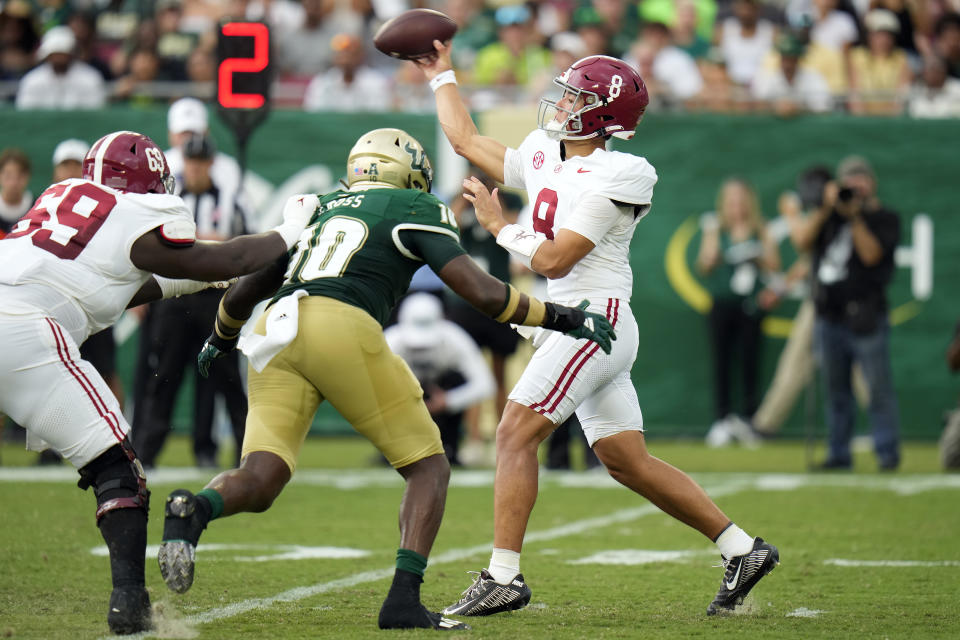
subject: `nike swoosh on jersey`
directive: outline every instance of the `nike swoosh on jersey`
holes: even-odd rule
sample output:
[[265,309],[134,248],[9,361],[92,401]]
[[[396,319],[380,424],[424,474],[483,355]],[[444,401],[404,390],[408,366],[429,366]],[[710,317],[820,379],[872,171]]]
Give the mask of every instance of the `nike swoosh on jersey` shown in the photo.
[[584,173],[591,172],[591,170],[586,170],[581,167],[577,169],[577,173]]

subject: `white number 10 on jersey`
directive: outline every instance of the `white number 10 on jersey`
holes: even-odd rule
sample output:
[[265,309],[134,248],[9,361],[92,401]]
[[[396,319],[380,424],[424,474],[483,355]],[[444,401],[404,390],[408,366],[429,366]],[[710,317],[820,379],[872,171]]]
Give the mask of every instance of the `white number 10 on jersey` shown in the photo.
[[337,216],[323,223],[318,234],[316,224],[305,229],[298,244],[298,250],[290,262],[291,266],[285,276],[287,283],[294,280],[307,281],[319,278],[342,276],[350,259],[363,245],[369,233],[366,223],[354,218]]

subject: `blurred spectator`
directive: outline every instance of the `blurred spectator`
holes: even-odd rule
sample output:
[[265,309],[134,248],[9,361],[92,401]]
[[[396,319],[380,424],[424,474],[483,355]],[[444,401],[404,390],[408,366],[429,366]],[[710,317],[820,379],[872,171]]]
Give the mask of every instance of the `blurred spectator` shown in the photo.
[[550,55],[548,51],[535,42],[532,34],[534,26],[530,9],[525,5],[501,6],[495,13],[495,19],[498,26],[498,41],[483,48],[477,54],[473,72],[473,83],[480,85],[515,85],[526,86],[530,79],[535,77],[550,65]]
[[946,65],[948,73],[951,77],[960,78],[960,13],[946,13],[936,23],[934,33],[934,43],[933,47],[935,54],[942,58]]
[[446,0],[441,10],[457,23],[458,29],[452,40],[452,60],[458,71],[467,71],[473,67],[478,51],[484,47],[496,41],[497,26],[491,11],[484,10],[483,0]]
[[813,0],[812,26],[810,32],[810,38],[812,43],[823,47],[831,51],[844,52],[857,42],[859,35],[857,24],[854,18],[848,13],[837,10],[838,0]]
[[640,26],[639,17],[635,2],[628,2],[628,0],[592,0],[591,7],[600,18],[606,35],[607,49],[609,54],[622,59],[628,52]]
[[857,412],[850,384],[852,363],[859,363],[870,390],[868,414],[873,431],[875,452],[881,470],[896,470],[900,461],[898,407],[890,363],[888,307],[886,292],[894,273],[894,252],[900,237],[900,222],[897,213],[885,207],[876,196],[877,185],[874,171],[865,159],[852,155],[841,162],[837,171],[838,184],[829,182],[824,192],[823,203],[794,236],[799,249],[812,251],[813,297],[816,308],[815,347],[823,379],[829,450],[821,469],[850,469],[852,465],[850,446]]
[[756,0],[735,0],[733,4],[733,14],[718,25],[716,41],[722,53],[730,79],[735,83],[742,86],[749,86],[767,55],[772,49],[776,30],[772,23],[759,17],[759,9]]
[[[758,407],[758,378],[762,341],[761,322],[766,312],[757,296],[762,289],[762,275],[779,271],[781,265],[778,247],[767,231],[755,192],[747,182],[736,177],[724,181],[717,198],[716,211],[704,215],[701,222],[702,234],[696,265],[714,299],[709,315],[710,339],[713,357],[715,420],[707,435],[707,445],[724,446],[736,438],[750,445],[757,439],[748,423]],[[732,398],[734,363],[740,361],[742,379],[740,408],[735,408]]]
[[17,148],[9,148],[0,152],[0,234],[6,235],[17,221],[30,210],[33,204],[33,198],[28,186],[31,175],[31,162],[28,156],[21,150]]
[[[216,315],[222,292],[209,290],[195,294],[154,303],[149,329],[148,346],[153,364],[153,375],[148,377],[141,406],[137,407],[134,416],[132,443],[145,467],[153,467],[168,435],[176,397],[186,371],[194,369],[196,356],[207,338]],[[184,163],[180,194],[195,218],[198,239],[222,241],[247,232],[246,212],[217,188],[211,172],[216,148],[208,134],[191,134],[182,146]],[[223,395],[236,443],[235,462],[239,462],[247,409],[247,401],[240,373],[238,354],[234,352],[212,363],[209,379],[196,376],[194,390],[193,435],[193,453],[198,467],[217,467],[217,444],[212,436],[216,395]]]
[[40,40],[31,18],[30,6],[25,0],[13,0],[5,3],[0,11],[0,79],[18,79],[34,66],[34,58],[33,54]]
[[960,117],[960,79],[948,77],[946,64],[939,58],[931,56],[925,59],[923,69],[918,82],[912,89],[908,102],[908,112],[911,117],[918,118],[955,118]]
[[728,76],[726,66],[719,51],[716,47],[711,47],[706,56],[696,61],[703,81],[703,88],[693,104],[689,102],[689,106],[704,109],[710,111],[726,112],[742,110],[748,105],[742,98],[739,91],[735,92],[735,88]]
[[155,18],[157,29],[157,40],[156,53],[159,58],[159,75],[167,80],[181,81],[186,79],[187,75],[186,69],[187,61],[197,42],[197,34],[185,32],[181,25],[183,14],[183,0],[157,0]]
[[902,101],[910,84],[911,76],[906,53],[896,45],[896,37],[901,26],[895,14],[885,9],[874,9],[867,14],[864,21],[868,32],[867,47],[856,47],[850,53],[850,88],[849,107],[853,114],[898,114],[902,108]]
[[293,0],[238,0],[235,4],[240,8],[244,8],[245,18],[249,21],[258,21],[267,23],[275,37],[281,38],[297,30],[303,25],[305,18],[305,9],[300,3]]
[[560,32],[552,36],[550,40],[551,58],[551,64],[549,68],[543,69],[539,75],[531,80],[529,87],[530,96],[539,100],[541,96],[559,89],[553,84],[553,80],[569,68],[573,63],[587,55],[586,45],[581,37],[575,33],[569,32]]
[[213,52],[204,46],[198,46],[190,52],[186,62],[186,68],[187,80],[192,83],[212,83],[216,81],[216,63]]
[[[672,0],[643,0],[637,4],[639,15],[643,22],[659,22],[673,27],[680,18],[682,1]],[[716,0],[692,0],[696,7],[697,25],[697,31],[702,38],[713,39],[719,4]]]
[[137,51],[145,49],[156,50],[159,40],[159,33],[156,21],[151,17],[137,24],[134,32],[121,46],[116,49],[109,62],[111,73],[116,77],[121,77],[129,72],[131,56]]
[[[209,133],[208,115],[205,104],[196,98],[182,98],[171,105],[168,111],[168,142],[171,146],[165,153],[171,174],[175,177],[178,192],[183,190],[184,163],[182,147],[191,135]],[[244,195],[241,186],[241,170],[235,158],[216,150],[210,174],[224,202],[239,201],[241,207],[245,207]]]
[[459,453],[463,415],[467,409],[491,396],[494,391],[494,379],[477,345],[465,331],[452,322],[443,319],[442,305],[436,297],[427,293],[414,293],[405,298],[398,311],[398,323],[384,330],[384,336],[391,350],[405,361],[423,388],[425,404],[432,418],[439,428],[446,456],[451,465],[460,466]]
[[643,78],[652,96],[668,100],[685,101],[697,96],[703,88],[703,79],[695,62],[691,56],[671,43],[670,30],[662,23],[653,22],[645,25],[641,32],[641,38],[633,48],[627,61],[633,64]]
[[609,55],[611,51],[609,35],[602,17],[592,6],[583,6],[574,11],[572,21],[573,27],[576,33],[583,41],[586,51],[585,55]]
[[331,42],[338,33],[346,33],[356,36],[361,36],[364,28],[357,14],[346,14],[354,19],[344,19],[344,11],[337,12],[337,0],[303,0],[304,20],[302,25],[276,41],[279,55],[279,70],[281,74],[311,77],[326,70],[331,64],[333,57]]
[[315,76],[307,87],[302,108],[307,111],[356,111],[381,110],[389,107],[389,97],[391,92],[390,79],[385,73],[367,65],[365,61],[366,54],[363,43],[358,37],[345,34],[339,34],[331,40],[330,46],[333,52],[333,67]]
[[695,59],[705,58],[710,50],[710,40],[698,31],[698,25],[697,4],[692,0],[679,0],[676,4],[676,19],[670,27],[674,44]]
[[75,36],[68,26],[58,26],[45,33],[36,57],[44,62],[25,75],[20,82],[16,98],[16,108],[21,109],[90,109],[102,107],[107,99],[102,75],[91,66],[74,58]]
[[871,0],[869,7],[873,9],[884,9],[893,13],[897,19],[899,28],[896,32],[896,45],[907,52],[911,56],[916,56],[919,51],[914,33],[918,23],[918,17],[922,19],[925,15],[926,9],[923,2],[917,2],[909,0]]
[[105,80],[111,80],[112,76],[109,65],[105,59],[101,57],[98,48],[98,37],[95,18],[92,13],[77,11],[70,16],[67,23],[73,32],[76,40],[75,56],[77,60],[85,63],[96,69],[102,75]]
[[62,141],[55,147],[52,157],[52,184],[68,179],[82,177],[82,161],[89,149],[89,143],[79,139],[67,139]]
[[783,33],[777,38],[776,47],[775,65],[762,68],[758,73],[751,87],[753,97],[764,102],[766,106],[782,117],[806,111],[817,112],[824,112],[830,109],[832,104],[830,89],[823,77],[816,69],[805,67],[801,61],[805,52],[805,47],[797,37],[789,33]]
[[113,98],[128,101],[131,105],[138,106],[150,105],[155,102],[154,93],[150,85],[158,80],[161,62],[155,50],[145,47],[134,50],[128,57],[129,70],[115,81],[113,92]]

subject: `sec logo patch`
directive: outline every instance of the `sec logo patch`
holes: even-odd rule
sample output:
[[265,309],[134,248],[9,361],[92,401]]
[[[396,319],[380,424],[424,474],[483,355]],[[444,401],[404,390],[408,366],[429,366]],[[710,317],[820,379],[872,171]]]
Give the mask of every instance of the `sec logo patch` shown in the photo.
[[539,151],[534,155],[532,162],[534,169],[539,169],[543,166],[545,158],[543,152]]

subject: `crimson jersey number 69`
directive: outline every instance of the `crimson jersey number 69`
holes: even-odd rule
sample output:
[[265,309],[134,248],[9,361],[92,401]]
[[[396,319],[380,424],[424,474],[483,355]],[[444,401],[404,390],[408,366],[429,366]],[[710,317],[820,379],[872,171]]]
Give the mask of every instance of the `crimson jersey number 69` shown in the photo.
[[[58,184],[50,187],[43,193],[34,206],[17,224],[7,238],[15,238],[32,234],[32,241],[34,245],[49,252],[62,259],[73,260],[82,252],[116,205],[116,196],[90,183],[82,183],[73,185]],[[53,209],[54,201],[59,198],[60,202]]]

